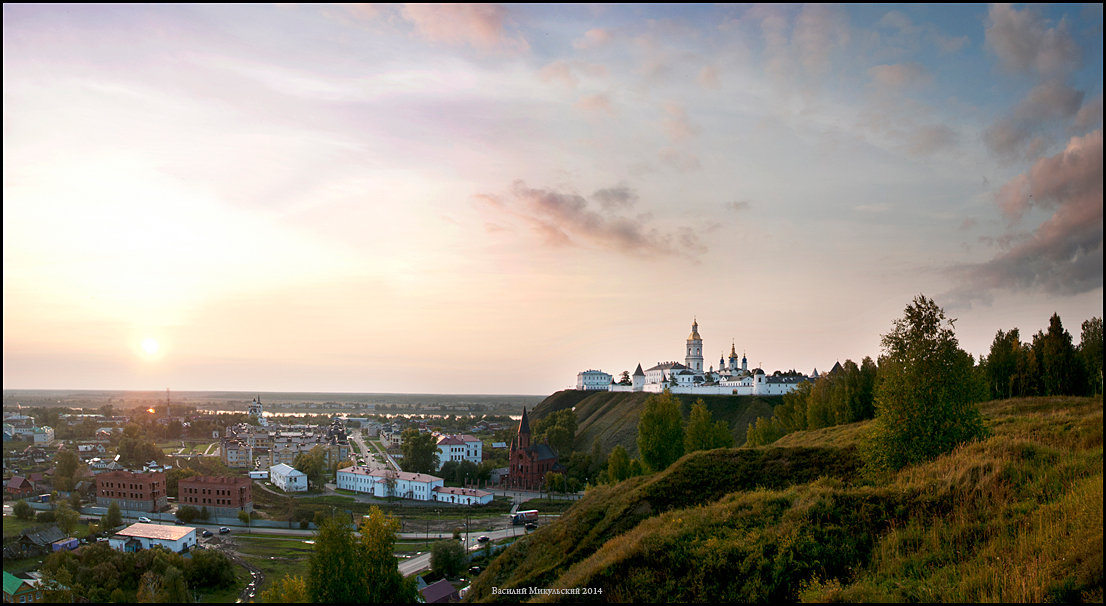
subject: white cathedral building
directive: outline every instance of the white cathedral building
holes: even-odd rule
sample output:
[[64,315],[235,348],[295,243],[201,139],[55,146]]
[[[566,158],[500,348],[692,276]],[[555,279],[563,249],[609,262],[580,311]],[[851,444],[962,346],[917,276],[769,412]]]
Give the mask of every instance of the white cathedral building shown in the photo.
[[672,393],[711,395],[782,395],[796,389],[801,383],[814,379],[804,376],[769,376],[760,368],[749,370],[747,358],[743,354],[739,359],[733,343],[728,357],[722,354],[717,371],[712,366],[704,371],[702,339],[698,331],[697,320],[693,320],[690,334],[686,341],[685,358],[684,363],[672,361],[659,363],[643,372],[640,362],[631,378],[631,385],[616,384],[610,374],[595,370],[589,370],[578,373],[576,389],[658,393],[668,388]]

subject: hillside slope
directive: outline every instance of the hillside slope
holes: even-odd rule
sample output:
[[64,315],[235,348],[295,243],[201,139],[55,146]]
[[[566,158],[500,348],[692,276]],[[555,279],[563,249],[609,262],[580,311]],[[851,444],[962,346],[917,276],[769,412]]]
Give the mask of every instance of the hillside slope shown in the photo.
[[[491,587],[593,588],[602,594],[560,596],[563,600],[628,601],[1102,601],[1103,401],[1099,398],[1037,398],[990,402],[981,407],[993,435],[928,462],[893,473],[858,475],[855,445],[862,437],[862,424],[788,435],[790,447],[726,449],[688,455],[663,472],[592,491],[560,519],[507,549],[474,583],[468,600],[518,600],[520,596],[492,595]],[[543,602],[559,596],[534,596]],[[803,442],[824,446],[800,448]]]
[[[550,395],[533,410],[533,419],[537,420],[558,410],[575,407],[577,426],[575,449],[587,452],[591,449],[594,440],[599,439],[604,452],[608,452],[620,443],[633,458],[638,456],[636,439],[638,421],[649,393],[564,390]],[[692,405],[699,399],[703,400],[714,419],[726,421],[738,445],[744,444],[747,426],[761,416],[771,416],[773,408],[781,399],[777,397],[736,396],[696,396],[675,394],[680,403],[685,421],[689,416]]]

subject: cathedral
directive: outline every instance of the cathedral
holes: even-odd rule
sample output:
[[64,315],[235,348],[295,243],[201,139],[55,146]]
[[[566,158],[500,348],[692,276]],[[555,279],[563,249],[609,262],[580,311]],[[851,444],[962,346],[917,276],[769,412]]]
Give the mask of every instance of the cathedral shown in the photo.
[[801,383],[813,379],[800,376],[768,376],[761,368],[749,369],[747,357],[743,354],[740,359],[732,342],[729,355],[721,354],[717,371],[711,366],[704,370],[704,349],[697,319],[693,319],[691,330],[684,347],[685,357],[683,363],[675,361],[661,362],[644,371],[639,363],[629,382],[615,383],[609,374],[596,370],[588,370],[578,374],[577,389],[604,389],[608,391],[659,392],[668,389],[674,393],[713,395],[781,395],[797,388]]
[[537,490],[542,487],[546,473],[550,471],[565,472],[565,467],[558,462],[558,454],[546,443],[532,444],[528,417],[526,409],[524,408],[517,433],[510,446],[509,463],[509,471],[506,481],[506,487],[527,490]]

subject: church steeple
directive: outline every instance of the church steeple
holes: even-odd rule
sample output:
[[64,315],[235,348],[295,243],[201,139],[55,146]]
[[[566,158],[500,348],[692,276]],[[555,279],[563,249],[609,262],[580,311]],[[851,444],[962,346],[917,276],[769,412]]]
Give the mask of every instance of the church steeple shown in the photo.
[[693,320],[692,330],[687,340],[686,354],[685,359],[685,365],[694,372],[703,372],[703,363],[702,340],[699,334],[697,320]]
[[518,446],[521,449],[529,448],[530,444],[531,435],[526,408],[524,407],[522,418],[521,418],[517,434]]

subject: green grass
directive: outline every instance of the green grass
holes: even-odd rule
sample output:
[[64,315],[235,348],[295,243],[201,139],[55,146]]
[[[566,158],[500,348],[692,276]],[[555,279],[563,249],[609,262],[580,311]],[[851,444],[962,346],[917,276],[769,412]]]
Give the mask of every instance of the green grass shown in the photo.
[[719,450],[688,455],[663,472],[592,490],[564,516],[511,546],[474,582],[470,600],[492,601],[491,587],[602,587],[602,601],[870,601],[1021,602],[1102,600],[1102,400],[1083,398],[1043,398],[990,402],[980,407],[993,433],[990,438],[962,445],[953,452],[897,472],[870,473],[859,468],[854,452],[866,424],[788,435],[788,446]]

